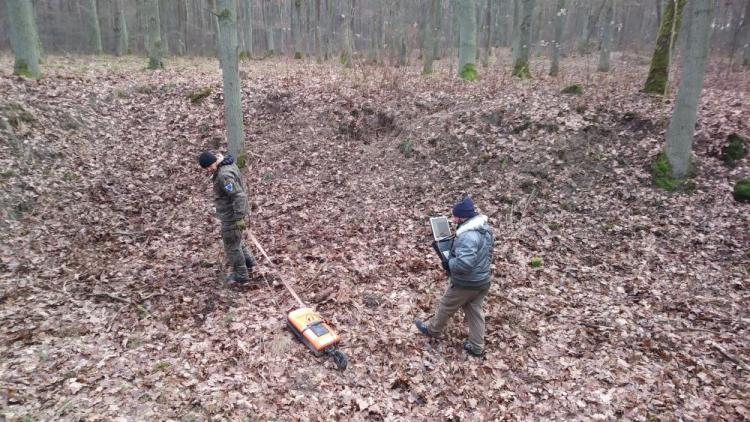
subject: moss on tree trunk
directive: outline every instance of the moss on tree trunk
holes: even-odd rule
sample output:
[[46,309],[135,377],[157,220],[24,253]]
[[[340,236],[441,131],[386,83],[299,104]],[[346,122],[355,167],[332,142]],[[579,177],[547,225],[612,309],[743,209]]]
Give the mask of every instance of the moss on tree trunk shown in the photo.
[[648,76],[643,91],[649,93],[664,94],[668,80],[670,56],[670,52],[673,42],[677,37],[682,18],[683,10],[687,0],[668,0],[666,9],[663,15],[659,29],[656,44],[652,58]]

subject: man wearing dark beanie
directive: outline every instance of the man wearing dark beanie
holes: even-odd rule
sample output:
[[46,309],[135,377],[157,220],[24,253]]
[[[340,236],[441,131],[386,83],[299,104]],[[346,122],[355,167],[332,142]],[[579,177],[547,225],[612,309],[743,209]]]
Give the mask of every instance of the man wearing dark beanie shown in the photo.
[[200,166],[212,175],[213,187],[213,194],[217,216],[221,222],[221,231],[224,249],[228,260],[232,268],[232,272],[226,276],[226,280],[244,284],[249,281],[249,272],[256,263],[254,258],[242,242],[242,233],[245,228],[245,219],[248,212],[247,199],[240,172],[231,155],[221,156],[204,150],[198,157],[198,162]]
[[443,266],[449,276],[449,286],[442,297],[436,315],[426,324],[419,320],[415,320],[415,325],[421,333],[431,337],[438,337],[446,327],[448,321],[459,308],[463,309],[469,328],[469,338],[463,342],[463,348],[472,356],[483,356],[485,327],[483,304],[490,287],[492,256],[494,237],[487,217],[476,212],[472,198],[467,196],[454,205],[452,211],[453,221],[458,225],[448,259]]

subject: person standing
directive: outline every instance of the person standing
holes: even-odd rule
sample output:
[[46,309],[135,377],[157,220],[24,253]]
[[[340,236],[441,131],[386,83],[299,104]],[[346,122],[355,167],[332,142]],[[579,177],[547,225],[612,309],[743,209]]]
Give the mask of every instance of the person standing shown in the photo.
[[438,337],[445,328],[449,320],[458,309],[463,309],[469,328],[469,338],[464,341],[463,347],[470,355],[478,357],[484,354],[484,343],[485,325],[483,305],[490,288],[492,255],[493,250],[494,236],[487,217],[478,213],[470,196],[467,196],[453,206],[452,219],[457,225],[456,234],[447,260],[442,263],[449,277],[449,285],[441,299],[435,316],[427,324],[418,319],[414,323],[420,332],[430,337]]
[[221,223],[221,235],[226,256],[232,268],[232,272],[226,276],[226,280],[244,284],[250,280],[249,273],[256,264],[256,260],[245,246],[242,240],[242,233],[246,227],[245,221],[248,211],[247,196],[242,181],[240,171],[231,155],[215,155],[207,150],[198,155],[198,164],[210,174],[213,184],[213,194],[216,210],[216,214]]

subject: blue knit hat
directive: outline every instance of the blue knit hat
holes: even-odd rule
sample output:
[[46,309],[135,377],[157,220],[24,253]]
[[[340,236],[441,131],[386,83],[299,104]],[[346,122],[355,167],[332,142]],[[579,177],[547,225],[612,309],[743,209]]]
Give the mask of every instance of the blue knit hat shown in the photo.
[[474,205],[473,201],[470,196],[466,196],[463,200],[460,201],[455,204],[452,211],[452,215],[459,218],[471,218],[477,215]]
[[199,155],[198,160],[200,166],[205,169],[206,168],[210,166],[215,162],[216,162],[217,158],[215,155],[210,152],[206,151],[204,151]]

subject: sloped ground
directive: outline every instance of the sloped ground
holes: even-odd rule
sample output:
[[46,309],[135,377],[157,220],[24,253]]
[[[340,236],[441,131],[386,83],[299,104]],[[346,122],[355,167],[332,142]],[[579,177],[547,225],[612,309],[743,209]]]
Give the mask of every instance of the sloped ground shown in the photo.
[[[742,419],[748,417],[750,211],[731,197],[733,182],[750,174],[748,158],[730,169],[717,157],[728,133],[749,135],[748,74],[711,70],[702,101],[695,148],[700,166],[691,193],[667,193],[651,187],[649,164],[661,147],[672,103],[636,92],[647,68],[624,56],[610,76],[591,73],[587,62],[569,63],[563,80],[513,81],[499,64],[481,83],[464,84],[442,73],[425,79],[414,69],[359,68],[348,73],[334,66],[275,61],[243,62],[244,109],[250,155],[246,179],[254,209],[250,226],[277,266],[263,265],[261,272],[272,288],[230,288],[223,283],[223,258],[206,178],[194,160],[201,149],[222,147],[222,107],[218,66],[210,61],[177,61],[164,71],[148,73],[134,60],[50,58],[43,81],[24,81],[8,75],[10,57],[1,58],[0,109],[13,128],[14,140],[5,131],[0,153],[4,239],[0,248],[0,375],[4,416],[9,420],[607,420]],[[450,205],[463,192],[471,193],[496,228],[495,280],[487,305],[487,356],[483,361],[467,357],[459,347],[466,331],[458,314],[440,342],[417,335],[412,319],[430,317],[446,284],[429,244],[428,216],[448,213]],[[341,332],[351,365],[344,373],[335,370],[331,361],[316,359],[285,330],[284,315],[296,305],[278,281],[283,277]],[[560,95],[560,88],[571,82],[588,82],[583,96]],[[214,93],[193,105],[185,95],[208,85]],[[544,259],[541,269],[528,265],[534,255]]]

